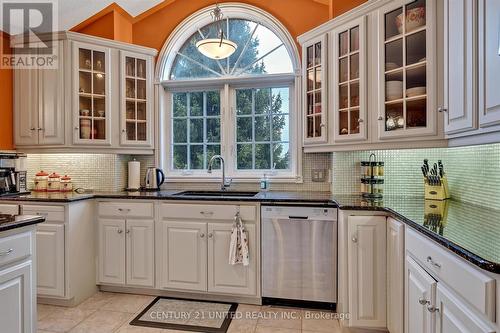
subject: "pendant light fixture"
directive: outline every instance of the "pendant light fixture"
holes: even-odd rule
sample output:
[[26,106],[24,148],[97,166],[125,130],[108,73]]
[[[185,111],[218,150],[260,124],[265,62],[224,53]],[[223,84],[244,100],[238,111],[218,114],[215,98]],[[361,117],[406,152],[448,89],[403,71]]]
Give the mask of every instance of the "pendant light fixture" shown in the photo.
[[208,38],[200,40],[196,44],[197,49],[204,55],[209,58],[218,60],[227,58],[235,52],[237,48],[236,44],[230,40],[224,38],[224,33],[222,27],[223,21],[222,23],[223,16],[222,11],[217,4],[210,14],[218,30],[218,38]]

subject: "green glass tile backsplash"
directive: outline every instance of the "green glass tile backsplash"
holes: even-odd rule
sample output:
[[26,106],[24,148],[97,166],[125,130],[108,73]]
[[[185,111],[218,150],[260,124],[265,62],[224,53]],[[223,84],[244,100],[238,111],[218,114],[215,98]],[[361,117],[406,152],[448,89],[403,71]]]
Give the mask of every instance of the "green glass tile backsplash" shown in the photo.
[[360,160],[367,160],[372,152],[376,154],[378,160],[385,162],[384,191],[386,195],[423,196],[423,176],[420,168],[425,158],[429,159],[430,166],[442,159],[449,181],[450,192],[453,198],[459,200],[493,208],[500,209],[500,144],[491,144],[489,145],[473,146],[453,148],[414,149],[410,150],[384,150],[353,152],[337,152],[332,154],[332,193],[337,194],[346,194],[359,193],[360,173]]

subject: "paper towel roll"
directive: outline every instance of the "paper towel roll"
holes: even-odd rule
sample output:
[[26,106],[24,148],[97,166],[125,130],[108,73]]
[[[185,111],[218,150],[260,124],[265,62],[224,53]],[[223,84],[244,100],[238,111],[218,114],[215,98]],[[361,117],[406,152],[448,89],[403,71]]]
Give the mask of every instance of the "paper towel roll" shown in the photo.
[[128,162],[128,189],[139,189],[140,187],[140,162],[135,160]]

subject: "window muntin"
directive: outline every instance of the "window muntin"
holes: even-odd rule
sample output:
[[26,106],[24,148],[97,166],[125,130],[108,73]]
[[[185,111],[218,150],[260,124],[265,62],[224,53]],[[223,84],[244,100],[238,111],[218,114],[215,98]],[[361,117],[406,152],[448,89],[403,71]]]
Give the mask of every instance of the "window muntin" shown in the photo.
[[236,111],[236,170],[290,170],[290,109],[289,87],[276,87],[278,88],[235,89]]
[[[211,157],[221,152],[221,123],[220,100],[220,90],[210,91],[176,92],[172,94],[172,111],[171,124],[172,128],[171,153],[171,170],[199,170],[207,169],[208,163]],[[216,169],[220,165],[214,165]]]
[[293,68],[290,56],[285,46],[278,36],[265,26],[249,20],[239,19],[225,19],[224,30],[227,37],[236,43],[238,47],[234,54],[224,60],[216,60],[205,57],[196,49],[196,42],[206,37],[217,35],[215,23],[208,24],[191,35],[177,52],[169,77],[170,80],[182,80],[198,78],[216,78],[247,75],[289,73],[293,73]]

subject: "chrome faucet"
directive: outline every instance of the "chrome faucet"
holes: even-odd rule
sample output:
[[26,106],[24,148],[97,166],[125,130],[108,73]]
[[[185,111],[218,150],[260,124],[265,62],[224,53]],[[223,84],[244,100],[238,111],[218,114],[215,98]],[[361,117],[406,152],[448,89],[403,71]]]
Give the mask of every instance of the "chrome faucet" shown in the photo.
[[212,167],[215,160],[219,159],[221,162],[222,173],[221,186],[221,191],[225,191],[231,184],[232,180],[233,179],[229,178],[226,181],[225,172],[225,162],[222,156],[220,155],[214,155],[210,160],[208,165],[208,169],[207,171],[208,173],[212,173]]

